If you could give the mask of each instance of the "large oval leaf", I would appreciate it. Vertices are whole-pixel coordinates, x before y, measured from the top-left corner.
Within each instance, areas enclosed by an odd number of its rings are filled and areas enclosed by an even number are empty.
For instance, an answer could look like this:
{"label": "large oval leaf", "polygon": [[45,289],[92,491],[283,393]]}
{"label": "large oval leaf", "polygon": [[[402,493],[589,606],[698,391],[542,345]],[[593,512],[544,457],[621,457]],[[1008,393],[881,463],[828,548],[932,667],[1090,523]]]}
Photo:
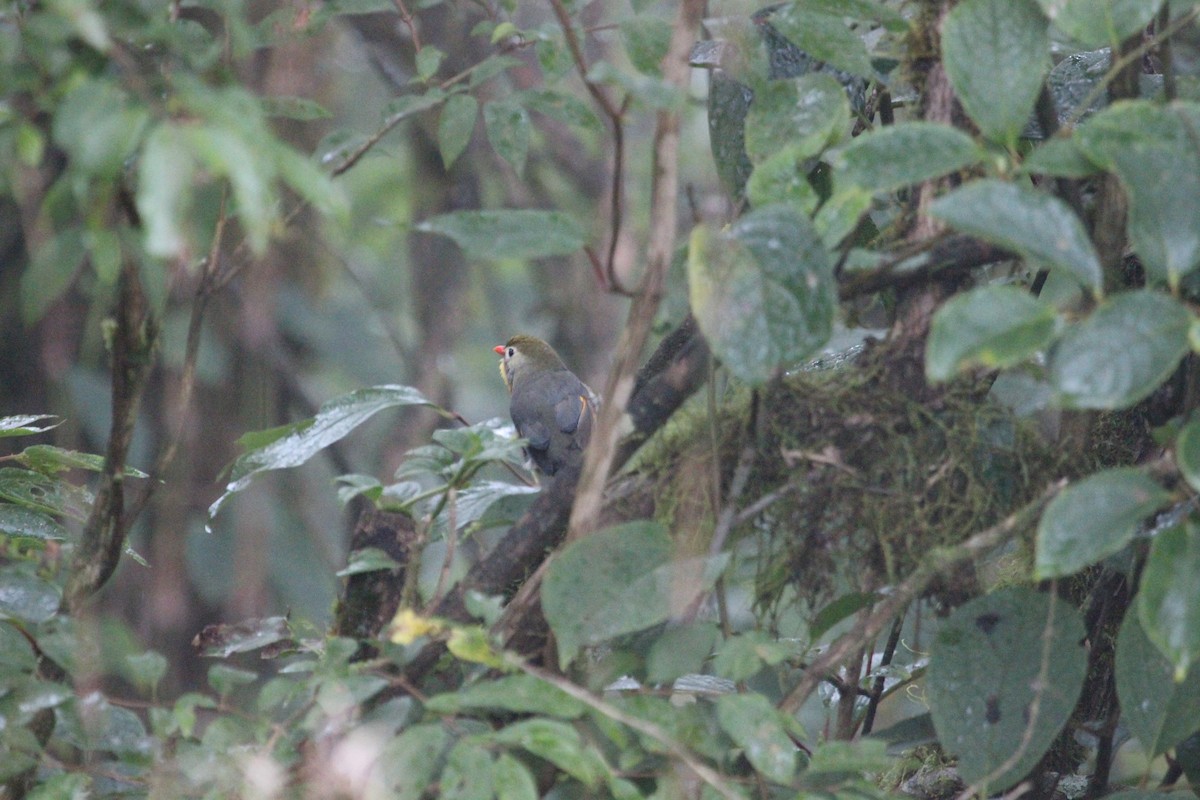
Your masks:
{"label": "large oval leaf", "polygon": [[829,256],[811,222],[786,205],[775,205],[757,209],[739,219],[728,230],[715,234],[700,226],[694,231],[689,248],[689,294],[692,308],[700,328],[726,367],[736,376],[750,383],[763,382],[782,366],[792,365],[816,352],[830,337],[835,303],[835,290]]}
{"label": "large oval leaf", "polygon": [[934,317],[927,345],[926,372],[932,381],[946,380],[966,366],[1007,367],[1027,359],[1049,344],[1058,326],[1058,318],[1054,308],[1018,286],[995,285],[981,287],[959,295],[945,304]]}
{"label": "large oval leaf", "polygon": [[800,158],[814,157],[848,131],[850,108],[845,90],[833,76],[823,73],[809,73],[793,80],[777,80],[764,83],[757,88],[746,119],[745,147],[751,161],[758,164],[784,147],[797,150]]}
{"label": "large oval leaf", "polygon": [[1121,102],[1097,114],[1081,127],[1076,135],[1079,145],[1088,158],[1117,175],[1129,198],[1128,233],[1133,247],[1150,273],[1162,279],[1175,280],[1200,265],[1200,227],[1196,223],[1200,208],[1200,153],[1196,146],[1196,132],[1200,127],[1200,104],[1176,102],[1164,107],[1144,101]]}
{"label": "large oval leaf", "polygon": [[1053,23],[1064,33],[1079,43],[1090,47],[1115,46],[1127,37],[1145,27],[1153,19],[1163,0],[1038,0],[1040,6]]}
{"label": "large oval leaf", "polygon": [[[926,687],[934,724],[944,749],[959,756],[958,768],[963,780],[972,783],[988,778],[988,792],[1000,792],[1018,782],[1040,759],[1069,718],[1081,690],[1087,661],[1082,648],[1085,632],[1077,610],[1052,596],[1021,588],[1007,588],[960,606],[941,626],[935,638]],[[1003,774],[991,774],[1020,751],[1020,755]],[[1037,717],[1029,712],[1037,698]],[[1045,680],[1042,674],[1043,658],[1047,659]]]}
{"label": "large oval leaf", "polygon": [[988,138],[1012,146],[1025,126],[1050,65],[1048,21],[1033,0],[963,0],[946,16],[942,31],[942,51],[945,70],[966,111]]}
{"label": "large oval leaf", "polygon": [[1049,371],[1052,385],[1065,404],[1079,408],[1108,409],[1128,407],[1149,395],[1171,374],[1188,348],[1188,331],[1193,317],[1186,307],[1166,294],[1148,290],[1123,293],[1114,297],[1065,333],[1051,353]]}
{"label": "large oval leaf", "polygon": [[563,212],[532,210],[492,210],[488,211],[458,211],[429,218],[418,224],[417,230],[449,236],[472,257],[488,259],[532,259],[573,253],[580,249],[585,241],[584,232],[576,220]]}
{"label": "large oval leaf", "polygon": [[1171,664],[1146,636],[1136,613],[1128,613],[1123,621],[1117,642],[1115,658],[1115,681],[1122,712],[1122,719],[1138,739],[1147,755],[1153,758],[1174,747],[1200,727],[1200,680],[1188,679],[1177,683],[1172,680],[1173,669]]}
{"label": "large oval leaf", "polygon": [[1200,655],[1200,583],[1195,576],[1200,575],[1200,525],[1190,518],[1184,523],[1160,532],[1154,539],[1142,578],[1138,601],[1138,612],[1143,629],[1172,665],[1174,678],[1177,683],[1185,678],[1189,667]]}
{"label": "large oval leaf", "polygon": [[831,156],[831,161],[838,173],[839,184],[843,179],[877,192],[891,191],[954,172],[979,161],[983,155],[981,149],[969,135],[948,125],[922,121],[911,121],[881,127],[857,137]]}
{"label": "large oval leaf", "polygon": [[642,521],[611,527],[575,542],[556,558],[547,572],[542,594],[546,618],[556,635],[561,664],[569,664],[582,646],[600,643],[616,636],[638,631],[668,619],[681,602],[685,604],[717,579],[728,558],[672,560],[674,545],[662,524]]}
{"label": "large oval leaf", "polygon": [[992,242],[1044,265],[1059,267],[1070,272],[1085,286],[1098,291],[1102,283],[1102,273],[1098,257],[1081,221],[1065,203],[1049,194],[999,180],[987,179],[974,181],[938,199],[930,208],[930,214],[947,222],[956,229]]}
{"label": "large oval leaf", "polygon": [[1131,541],[1141,522],[1170,499],[1169,493],[1141,471],[1131,468],[1119,468],[1096,473],[1064,489],[1049,505],[1043,514],[1038,527],[1034,575],[1039,579],[1070,575],[1122,549]]}

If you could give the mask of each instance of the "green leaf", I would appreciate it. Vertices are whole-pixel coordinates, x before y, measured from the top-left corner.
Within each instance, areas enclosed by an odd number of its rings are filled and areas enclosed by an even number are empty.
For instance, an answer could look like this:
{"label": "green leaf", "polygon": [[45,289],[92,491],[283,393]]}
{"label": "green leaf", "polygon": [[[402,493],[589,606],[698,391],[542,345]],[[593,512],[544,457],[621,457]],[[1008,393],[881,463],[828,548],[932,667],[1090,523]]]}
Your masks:
{"label": "green leaf", "polygon": [[662,633],[654,642],[647,657],[646,678],[649,683],[665,683],[687,674],[699,673],[720,638],[720,632],[713,623],[693,623],[684,626],[670,628]]}
{"label": "green leaf", "polygon": [[471,739],[463,739],[456,743],[450,751],[438,785],[438,797],[456,800],[492,800],[492,757],[490,752],[479,743]]}
{"label": "green leaf", "polygon": [[1049,366],[1051,383],[1063,401],[1072,407],[1096,409],[1126,408],[1148,396],[1172,373],[1188,348],[1188,331],[1193,317],[1186,307],[1166,294],[1149,290],[1120,293],[1107,301],[1084,320],[1069,328],[1051,352]]}
{"label": "green leaf", "polygon": [[489,211],[462,211],[436,216],[417,224],[417,230],[449,236],[472,257],[491,259],[531,259],[570,254],[579,250],[585,242],[585,232],[572,217],[562,212],[531,210],[493,210]]}
{"label": "green leaf", "polygon": [[28,326],[39,321],[56,301],[69,289],[78,274],[86,252],[82,233],[79,228],[71,227],[55,235],[34,251],[20,282],[21,314],[23,322]]}
{"label": "green leaf", "polygon": [[250,652],[291,639],[291,631],[287,617],[276,616],[264,618],[248,618],[237,623],[209,625],[195,638],[194,647],[202,655],[207,657],[226,658],[236,654]]}
{"label": "green leaf", "polygon": [[379,548],[367,547],[350,551],[347,566],[335,574],[339,577],[347,577],[353,575],[371,572],[399,569],[402,565],[397,562],[385,551]]}
{"label": "green leaf", "polygon": [[1146,635],[1136,613],[1126,613],[1116,644],[1115,663],[1115,682],[1122,713],[1122,719],[1137,738],[1147,756],[1153,758],[1174,747],[1198,729],[1200,718],[1200,682],[1193,678],[1177,682],[1172,680],[1174,670],[1171,664]]}
{"label": "green leaf", "polygon": [[[573,543],[552,562],[543,585],[543,606],[547,620],[556,635],[561,664],[569,664],[582,646],[597,644],[616,636],[641,630],[665,620],[679,610],[677,604],[691,602],[694,594],[705,590],[716,580],[728,559],[726,555],[713,558],[675,559],[672,540],[663,526],[655,522],[640,521],[611,527]],[[680,586],[688,586],[688,592],[680,592]]]}
{"label": "green leaf", "polygon": [[489,737],[493,742],[520,747],[535,755],[548,761],[589,788],[594,788],[608,770],[598,754],[589,746],[584,743],[577,730],[569,724],[554,720],[534,718],[512,724]]}
{"label": "green leaf", "polygon": [[153,692],[166,674],[168,667],[167,659],[161,654],[152,650],[140,653],[126,655],[125,660],[125,675],[134,683],[147,692]]}
{"label": "green leaf", "polygon": [[1093,47],[1111,46],[1115,48],[1121,41],[1144,28],[1151,22],[1162,4],[1162,0],[1037,0],[1048,18],[1065,34],[1084,46]]}
{"label": "green leaf", "polygon": [[53,130],[54,140],[69,154],[69,167],[103,178],[113,178],[118,175],[140,142],[150,120],[149,113],[112,80],[92,79],[79,83],[61,100],[54,115]]}
{"label": "green leaf", "polygon": [[478,101],[470,94],[455,94],[446,102],[441,111],[438,130],[438,144],[445,168],[449,169],[466,148],[469,143],[473,133],[478,112]]}
{"label": "green leaf", "polygon": [[1131,244],[1152,276],[1174,282],[1200,265],[1200,227],[1194,223],[1200,205],[1200,151],[1195,143],[1200,126],[1200,104],[1176,102],[1163,106],[1145,101],[1127,101],[1115,104],[1089,119],[1074,135],[1087,158],[1117,175],[1128,197],[1129,209],[1127,226]]}
{"label": "green leaf", "polygon": [[67,538],[67,530],[50,516],[34,510],[14,505],[0,504],[0,535],[46,540],[62,540]]}
{"label": "green leaf", "polygon": [[638,71],[650,75],[660,75],[660,64],[666,54],[670,41],[672,29],[671,25],[667,20],[653,16],[642,14],[620,23],[620,30],[630,62]]}
{"label": "green leaf", "polygon": [[770,637],[766,632],[752,630],[728,638],[719,644],[713,663],[715,673],[732,681],[744,681],[754,676],[766,666],[772,666],[780,663],[788,657],[796,655],[796,647]]}
{"label": "green leaf", "polygon": [[1067,487],[1051,501],[1042,516],[1038,527],[1035,562],[1035,576],[1038,580],[1070,575],[1119,551],[1131,541],[1142,521],[1170,499],[1170,495],[1143,472],[1133,468],[1117,468],[1096,473]]}
{"label": "green leaf", "polygon": [[796,5],[808,11],[833,16],[849,17],[859,20],[879,22],[891,32],[903,32],[909,29],[908,22],[900,12],[874,0],[792,0]]}
{"label": "green leaf", "polygon": [[760,207],[742,217],[726,230],[715,234],[703,227],[696,227],[690,242],[688,268],[690,302],[700,328],[725,366],[739,379],[756,384],[767,380],[777,369],[795,364],[819,350],[828,340],[832,330],[835,290],[829,256],[811,222],[786,205]]}
{"label": "green leaf", "polygon": [[1102,170],[1085,156],[1074,137],[1049,139],[1038,146],[1022,161],[1022,168],[1028,174],[1053,176],[1067,178],[1086,178],[1098,173]]}
{"label": "green leaf", "polygon": [[894,760],[888,757],[885,745],[881,742],[866,739],[858,741],[824,741],[816,748],[802,777],[804,785],[819,788],[845,781],[847,776],[859,777],[864,773],[883,773],[895,764]]}
{"label": "green leaf", "polygon": [[308,121],[331,118],[333,114],[317,102],[307,98],[295,96],[272,96],[260,98],[263,112],[266,116],[302,121]]}
{"label": "green leaf", "polygon": [[82,522],[87,519],[94,501],[93,495],[85,488],[73,485],[58,478],[50,477],[37,472],[14,468],[0,468],[0,498],[26,508],[59,516],[67,516]]}
{"label": "green leaf", "polygon": [[973,181],[937,199],[930,208],[930,214],[945,221],[958,230],[995,243],[1039,264],[1064,268],[1086,287],[1098,292],[1103,280],[1099,259],[1082,223],[1068,205],[1050,194],[999,180],[986,179]]}
{"label": "green leaf", "polygon": [[987,137],[1002,144],[1013,146],[1027,122],[1050,65],[1048,21],[1033,0],[965,0],[951,9],[942,26],[942,56],[946,73],[966,111]]}
{"label": "green leaf", "polygon": [[230,496],[245,489],[257,474],[266,471],[300,466],[321,450],[340,440],[381,410],[398,407],[431,405],[418,391],[410,387],[398,385],[384,385],[358,390],[326,402],[314,418],[288,427],[286,435],[282,429],[275,429],[269,442],[243,454],[232,464],[230,480],[223,493],[209,508],[209,516],[213,518]]}
{"label": "green leaf", "polygon": [[54,617],[58,611],[61,599],[61,593],[57,586],[39,578],[21,571],[14,567],[0,570],[0,618],[10,618],[33,624],[42,623]]}
{"label": "green leaf", "polygon": [[810,635],[813,641],[817,640],[832,628],[833,626],[861,610],[870,607],[879,600],[879,595],[872,592],[848,592],[830,602],[817,613],[810,624]]}
{"label": "green leaf", "polygon": [[[964,781],[972,784],[988,777],[1021,750],[1010,769],[988,781],[988,792],[1001,792],[1020,781],[1042,757],[1070,716],[1082,688],[1087,658],[1082,648],[1086,633],[1078,611],[1050,595],[1022,588],[1006,588],[964,604],[942,623],[936,635],[926,680],[926,690],[936,730],[944,750],[959,757],[958,769]],[[1031,717],[1031,704],[1037,699],[1037,717]],[[1047,659],[1042,678],[1043,658]]]}
{"label": "green leaf", "polygon": [[717,718],[721,726],[741,749],[751,765],[768,780],[780,784],[790,784],[796,769],[797,749],[789,737],[781,719],[781,713],[760,693],[722,695],[716,702]]}
{"label": "green leaf", "polygon": [[486,104],[483,109],[483,118],[488,140],[499,155],[512,166],[515,172],[519,175],[523,172],[531,138],[531,125],[527,110],[518,103],[499,101]]}
{"label": "green leaf", "polygon": [[54,415],[15,415],[11,416],[0,417],[0,438],[23,436],[46,432],[55,428],[62,424],[61,420],[52,424],[43,426],[33,426],[33,424],[44,420],[57,419]]}
{"label": "green leaf", "polygon": [[497,800],[538,800],[540,795],[533,777],[528,767],[523,763],[505,752],[499,756],[493,765],[491,773],[492,787]]}
{"label": "green leaf", "polygon": [[445,724],[438,722],[412,726],[388,742],[379,761],[384,773],[384,782],[396,800],[417,800],[424,796],[441,764],[441,758],[450,741]]}
{"label": "green leaf", "polygon": [[418,78],[423,81],[429,81],[438,71],[445,57],[445,53],[436,47],[426,44],[417,52],[415,61],[417,69]]}
{"label": "green leaf", "polygon": [[808,173],[810,159],[801,148],[785,147],[754,166],[745,187],[745,193],[752,207],[760,207],[776,203],[788,204],[802,216],[809,216],[817,209],[821,198],[809,180]]}
{"label": "green leaf", "polygon": [[1160,532],[1154,538],[1142,577],[1138,600],[1139,619],[1147,635],[1171,664],[1175,683],[1183,682],[1190,665],[1200,657],[1200,582],[1195,577],[1200,574],[1200,525],[1190,518],[1183,523]]}
{"label": "green leaf", "polygon": [[207,678],[210,686],[222,697],[227,697],[240,686],[248,685],[256,681],[259,676],[257,672],[238,668],[221,663],[212,665],[209,669]]}
{"label": "green leaf", "polygon": [[[469,530],[472,525],[482,518],[492,505],[510,497],[535,495],[539,492],[539,487],[496,481],[476,481],[458,493],[455,502],[455,520],[459,530]],[[435,535],[445,535],[449,522],[449,514],[445,511],[435,520],[434,531]]]}
{"label": "green leaf", "polygon": [[153,256],[165,257],[182,256],[188,249],[185,219],[189,206],[189,193],[196,170],[196,159],[179,127],[170,123],[161,123],[149,134],[140,161],[137,195],[137,207],[144,226],[146,251]]}
{"label": "green leaf", "polygon": [[793,80],[775,80],[758,87],[746,118],[745,148],[753,164],[759,164],[785,147],[803,160],[817,155],[848,133],[850,107],[845,90],[833,76],[823,73],[809,73]]}
{"label": "green leaf", "polygon": [[[104,456],[65,449],[49,445],[34,445],[25,449],[18,458],[21,463],[32,469],[46,474],[50,474],[69,469],[81,469],[96,472],[103,471],[106,460]],[[135,468],[126,467],[122,474],[127,477],[148,478],[147,474]]]}
{"label": "green leaf", "polygon": [[847,187],[839,187],[821,206],[813,220],[814,227],[827,247],[834,248],[859,227],[860,222],[873,206],[873,196],[870,192],[855,185]]}
{"label": "green leaf", "polygon": [[859,136],[831,155],[830,160],[837,172],[837,182],[847,181],[875,192],[888,192],[949,174],[979,162],[983,156],[981,148],[965,133],[948,125],[922,121],[910,121],[880,127]]}
{"label": "green leaf", "polygon": [[584,705],[561,690],[531,675],[517,674],[484,681],[451,692],[431,696],[424,706],[429,712],[452,715],[478,709],[502,711],[512,713],[547,715],[571,720],[582,715],[586,709]]}
{"label": "green leaf", "polygon": [[233,126],[211,124],[189,126],[185,128],[188,145],[200,163],[214,174],[223,176],[229,180],[237,216],[246,231],[248,242],[253,253],[260,256],[265,253],[276,216],[276,203],[274,157],[268,157],[263,147]]}
{"label": "green leaf", "polygon": [[926,373],[930,381],[945,381],[966,367],[978,365],[989,368],[1001,368],[1015,365],[1031,357],[1050,343],[1060,324],[1055,309],[1032,295],[1027,289],[1009,285],[988,285],[958,295],[939,308],[933,320],[927,344]]}
{"label": "green leaf", "polygon": [[866,46],[858,34],[847,26],[844,13],[840,13],[835,9],[827,10],[820,4],[804,2],[794,2],[781,8],[770,15],[768,24],[773,27],[789,41],[812,58],[854,75],[870,78],[875,75]]}
{"label": "green leaf", "polygon": [[1175,460],[1183,477],[1194,490],[1200,491],[1200,419],[1192,419],[1180,430],[1175,443]]}

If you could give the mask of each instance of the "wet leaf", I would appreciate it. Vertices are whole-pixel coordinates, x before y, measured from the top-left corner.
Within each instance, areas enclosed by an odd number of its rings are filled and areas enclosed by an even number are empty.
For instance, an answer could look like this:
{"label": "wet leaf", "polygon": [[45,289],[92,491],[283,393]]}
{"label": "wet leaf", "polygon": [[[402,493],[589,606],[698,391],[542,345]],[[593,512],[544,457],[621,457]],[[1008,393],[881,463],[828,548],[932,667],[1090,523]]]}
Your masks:
{"label": "wet leaf", "polygon": [[[972,783],[988,778],[989,791],[1003,791],[1021,780],[1042,757],[1070,716],[1082,688],[1087,658],[1082,648],[1085,632],[1079,613],[1067,603],[1029,589],[1008,587],[960,606],[941,626],[935,638],[926,683],[934,723],[943,747],[959,757],[958,769],[964,781]],[[1022,755],[1001,775],[991,774],[1023,748]],[[1037,715],[1030,714],[1035,698]]]}
{"label": "wet leaf", "polygon": [[543,605],[547,619],[557,638],[560,659],[564,665],[573,660],[580,647],[600,643],[616,636],[641,630],[663,621],[715,581],[728,560],[725,555],[710,559],[697,558],[680,560],[676,558],[670,537],[660,523],[643,521],[614,526],[591,535],[570,545],[550,565],[543,587]]}
{"label": "wet leaf", "polygon": [[67,538],[67,530],[53,518],[43,513],[30,509],[8,504],[0,504],[0,535],[46,540],[61,540]]}
{"label": "wet leaf", "polygon": [[531,675],[517,674],[480,682],[455,691],[431,696],[424,707],[433,713],[456,714],[478,709],[527,714],[547,715],[566,719],[574,719],[582,715],[586,709],[584,705],[561,690]]}
{"label": "wet leaf", "polygon": [[1117,468],[1096,473],[1069,486],[1051,501],[1042,516],[1038,527],[1035,561],[1035,576],[1038,580],[1070,575],[1119,551],[1131,541],[1142,521],[1170,499],[1170,494],[1140,470],[1132,468]]}
{"label": "wet leaf", "polygon": [[1166,294],[1149,290],[1122,292],[1109,299],[1084,320],[1069,328],[1049,354],[1049,374],[1052,385],[1064,404],[1078,408],[1101,409],[1127,408],[1152,393],[1174,370],[1188,348],[1188,334],[1193,317],[1185,306]]}
{"label": "wet leaf", "polygon": [[478,112],[478,101],[470,94],[455,94],[446,103],[439,116],[438,137],[439,149],[445,169],[449,169],[466,148],[472,136]]}
{"label": "wet leaf", "polygon": [[1099,259],[1082,223],[1068,205],[1050,194],[1000,180],[987,179],[974,181],[937,199],[930,208],[930,215],[945,221],[958,230],[997,244],[1041,265],[1059,267],[1071,273],[1085,287],[1098,293],[1103,281]]}
{"label": "wet leaf", "polygon": [[992,285],[981,287],[958,295],[942,306],[934,316],[927,344],[926,373],[931,381],[945,381],[966,367],[975,366],[1001,368],[1015,365],[1031,357],[1050,344],[1059,326],[1058,315],[1053,307],[1030,294],[1028,290],[1011,285]]}
{"label": "wet leaf", "polygon": [[505,101],[494,101],[486,104],[483,109],[484,126],[489,141],[500,156],[509,163],[518,175],[523,173],[531,138],[531,125],[528,113],[521,104]]}
{"label": "wet leaf", "polygon": [[54,617],[58,610],[61,598],[61,592],[58,587],[44,580],[14,568],[0,570],[0,617],[7,617],[33,624],[42,623]]}
{"label": "wet leaf", "polygon": [[1117,46],[1122,40],[1146,27],[1152,21],[1163,0],[1037,0],[1048,18],[1065,34],[1086,47]]}
{"label": "wet leaf", "polygon": [[1128,197],[1129,209],[1127,226],[1131,244],[1150,273],[1161,280],[1175,281],[1200,265],[1200,226],[1195,225],[1196,209],[1200,208],[1200,153],[1195,143],[1200,124],[1200,105],[1188,102],[1175,102],[1165,106],[1145,101],[1127,101],[1116,104],[1092,117],[1074,134],[1080,147],[1089,159],[1117,175]]}
{"label": "wet leaf", "polygon": [[286,617],[275,617],[247,619],[235,624],[216,624],[207,626],[193,639],[193,647],[202,655],[210,657],[226,658],[234,654],[254,651],[292,638],[291,630]]}
{"label": "wet leaf", "polygon": [[232,465],[230,479],[223,493],[208,509],[212,518],[232,495],[245,489],[257,474],[271,470],[300,466],[321,450],[343,438],[380,411],[391,408],[417,405],[424,406],[431,405],[416,389],[400,385],[383,385],[355,391],[325,403],[314,418],[267,432],[261,439],[262,443],[241,455]]}
{"label": "wet leaf", "polygon": [[1175,746],[1200,727],[1200,682],[1193,678],[1177,682],[1173,680],[1174,667],[1150,640],[1141,626],[1137,613],[1126,613],[1116,644],[1115,665],[1115,680],[1122,713],[1122,719],[1150,757],[1156,757]]}
{"label": "wet leaf", "polygon": [[809,73],[793,80],[776,80],[765,83],[757,89],[746,118],[745,146],[752,163],[758,164],[786,147],[802,160],[815,156],[847,134],[851,109],[845,91],[833,76],[822,73]]}
{"label": "wet leaf", "polygon": [[966,111],[988,138],[1012,147],[1025,126],[1050,66],[1048,22],[1034,0],[965,0],[955,6],[947,16],[942,27],[942,55],[946,73]]}
{"label": "wet leaf", "polygon": [[969,135],[948,125],[922,121],[909,121],[881,127],[857,137],[829,157],[838,174],[837,181],[848,181],[875,192],[887,192],[952,173],[978,162],[984,153]]}
{"label": "wet leaf", "polygon": [[1183,682],[1190,665],[1200,658],[1200,583],[1195,579],[1200,573],[1200,526],[1191,518],[1183,523],[1160,532],[1155,536],[1143,574],[1137,601],[1139,618],[1145,633],[1172,665],[1174,681]]}
{"label": "wet leaf", "polygon": [[755,693],[722,695],[716,702],[717,718],[721,726],[741,749],[752,766],[768,780],[780,784],[790,784],[796,769],[797,749],[790,739],[780,718],[781,714],[763,695]]}
{"label": "wet leaf", "polygon": [[459,211],[430,218],[416,225],[417,230],[449,236],[472,257],[487,259],[531,259],[570,254],[579,250],[585,242],[585,234],[576,220],[563,212],[531,210],[495,210],[491,211]]}
{"label": "wet leaf", "polygon": [[690,241],[688,269],[690,302],[698,324],[725,367],[742,380],[754,384],[767,380],[776,370],[793,365],[816,352],[828,341],[832,328],[835,292],[829,255],[811,222],[788,206],[776,205],[756,209],[738,220],[726,230],[715,233],[697,226]]}

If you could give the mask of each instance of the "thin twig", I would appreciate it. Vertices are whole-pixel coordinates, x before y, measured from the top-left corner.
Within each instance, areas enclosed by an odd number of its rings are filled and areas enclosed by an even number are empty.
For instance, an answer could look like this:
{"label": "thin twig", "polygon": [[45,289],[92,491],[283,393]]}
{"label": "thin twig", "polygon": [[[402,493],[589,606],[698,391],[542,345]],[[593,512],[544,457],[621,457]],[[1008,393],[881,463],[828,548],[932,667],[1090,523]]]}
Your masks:
{"label": "thin twig", "polygon": [[408,29],[412,39],[414,52],[419,53],[422,48],[420,36],[416,26],[414,18],[405,4],[404,0],[394,0],[394,4],[401,19]]}
{"label": "thin twig", "polygon": [[633,295],[622,284],[615,270],[615,257],[622,226],[624,155],[624,115],[630,100],[627,96],[620,107],[615,104],[604,88],[589,78],[589,67],[567,10],[562,0],[550,0],[550,4],[563,33],[577,71],[587,90],[612,126],[614,160],[610,202],[610,239],[603,271],[609,290],[628,296]]}
{"label": "thin twig", "polygon": [[[647,267],[631,306],[606,385],[603,403],[588,447],[569,526],[568,540],[578,538],[590,531],[599,519],[603,490],[613,463],[622,420],[633,389],[641,354],[647,340],[662,296],[665,277],[673,256],[677,229],[678,161],[680,116],[677,111],[663,110],[658,113],[653,142],[653,158]],[[682,91],[686,88],[690,68],[686,59],[704,11],[704,0],[685,0],[680,4],[667,53],[662,62],[664,82]]]}
{"label": "thin twig", "polygon": [[1000,522],[972,536],[957,546],[932,550],[915,572],[894,588],[888,596],[858,621],[853,629],[835,640],[809,667],[802,678],[778,705],[787,713],[795,713],[821,681],[861,647],[863,643],[877,636],[888,622],[892,620],[937,577],[965,562],[994,548],[1008,539],[1067,485],[1067,479],[1060,479],[1050,485],[1036,498]]}
{"label": "thin twig", "polygon": [[457,490],[453,486],[448,489],[447,498],[448,526],[446,536],[447,546],[437,583],[430,603],[430,607],[436,606],[443,596],[446,588],[456,552],[457,534]]}
{"label": "thin twig", "polygon": [[1049,676],[1051,656],[1055,635],[1055,614],[1057,602],[1057,581],[1051,581],[1046,621],[1042,634],[1042,652],[1033,697],[1026,708],[1026,725],[1017,748],[1005,761],[989,773],[958,794],[955,800],[968,800],[986,787],[990,783],[1014,768],[1025,755],[1037,729],[1040,713],[1042,700],[1049,685]]}

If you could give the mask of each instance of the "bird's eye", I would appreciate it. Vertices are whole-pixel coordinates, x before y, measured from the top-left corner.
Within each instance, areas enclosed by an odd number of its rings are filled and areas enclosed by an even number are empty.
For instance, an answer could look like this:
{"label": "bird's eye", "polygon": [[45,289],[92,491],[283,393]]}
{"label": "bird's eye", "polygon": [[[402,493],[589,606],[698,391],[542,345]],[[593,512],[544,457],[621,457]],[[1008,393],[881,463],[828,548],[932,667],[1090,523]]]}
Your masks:
{"label": "bird's eye", "polygon": [[508,347],[506,351],[506,358],[512,358],[515,354],[515,349],[512,347]]}

